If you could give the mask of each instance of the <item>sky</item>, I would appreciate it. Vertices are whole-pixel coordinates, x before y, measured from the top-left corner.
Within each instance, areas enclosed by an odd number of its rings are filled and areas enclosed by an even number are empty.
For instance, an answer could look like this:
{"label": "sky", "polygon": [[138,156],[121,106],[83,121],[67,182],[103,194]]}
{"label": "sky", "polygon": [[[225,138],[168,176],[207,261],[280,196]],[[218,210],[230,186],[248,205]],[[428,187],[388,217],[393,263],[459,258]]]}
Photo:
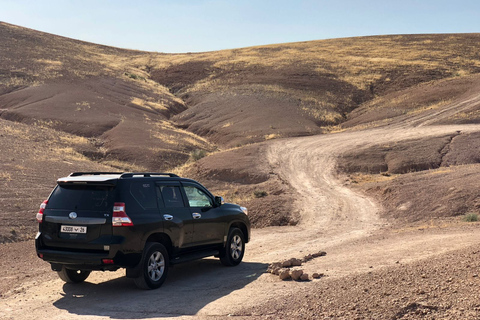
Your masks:
{"label": "sky", "polygon": [[303,1],[265,0],[136,0],[0,0],[0,21],[81,40],[123,48],[172,53],[199,52],[281,43],[358,36],[393,34],[446,33],[465,33],[480,32],[480,0],[404,0],[400,1],[378,0],[308,0]]}

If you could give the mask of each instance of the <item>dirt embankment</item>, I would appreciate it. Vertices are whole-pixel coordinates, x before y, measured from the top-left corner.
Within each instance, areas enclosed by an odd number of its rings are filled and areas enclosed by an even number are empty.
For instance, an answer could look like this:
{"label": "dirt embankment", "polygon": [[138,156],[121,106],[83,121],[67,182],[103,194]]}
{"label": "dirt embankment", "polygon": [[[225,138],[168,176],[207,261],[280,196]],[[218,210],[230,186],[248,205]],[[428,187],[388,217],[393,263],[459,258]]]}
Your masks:
{"label": "dirt embankment", "polygon": [[449,135],[394,143],[389,143],[345,153],[339,160],[338,169],[350,175],[346,182],[352,186],[358,188],[382,201],[385,207],[385,215],[394,218],[401,223],[427,220],[443,217],[460,216],[471,213],[480,214],[480,192],[478,188],[478,182],[480,178],[478,171],[478,165],[480,158],[478,153],[479,133],[462,133],[460,130]]}
{"label": "dirt embankment", "polygon": [[199,180],[214,193],[224,197],[229,202],[241,204],[249,209],[249,217],[253,227],[258,228],[273,226],[297,225],[299,218],[299,210],[292,204],[296,193],[290,188],[290,184],[275,172],[271,165],[267,160],[269,151],[269,143],[262,143],[213,154],[196,162],[181,174]]}

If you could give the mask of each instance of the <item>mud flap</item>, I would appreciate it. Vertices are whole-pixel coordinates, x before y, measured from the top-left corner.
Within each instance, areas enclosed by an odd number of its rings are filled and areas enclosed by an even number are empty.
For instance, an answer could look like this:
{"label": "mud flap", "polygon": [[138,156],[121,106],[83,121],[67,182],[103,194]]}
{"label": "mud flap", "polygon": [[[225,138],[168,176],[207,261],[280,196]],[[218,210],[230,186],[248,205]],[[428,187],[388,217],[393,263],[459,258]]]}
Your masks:
{"label": "mud flap", "polygon": [[127,267],[126,270],[126,277],[129,278],[137,278],[141,276],[142,272],[142,268],[145,257],[145,251],[146,253],[152,244],[153,243],[146,243],[144,250],[143,250],[141,259],[137,265],[133,267]]}
{"label": "mud flap", "polygon": [[136,278],[140,276],[142,271],[141,268],[144,258],[143,256],[141,260],[135,267],[127,267],[126,270],[126,277],[129,278]]}

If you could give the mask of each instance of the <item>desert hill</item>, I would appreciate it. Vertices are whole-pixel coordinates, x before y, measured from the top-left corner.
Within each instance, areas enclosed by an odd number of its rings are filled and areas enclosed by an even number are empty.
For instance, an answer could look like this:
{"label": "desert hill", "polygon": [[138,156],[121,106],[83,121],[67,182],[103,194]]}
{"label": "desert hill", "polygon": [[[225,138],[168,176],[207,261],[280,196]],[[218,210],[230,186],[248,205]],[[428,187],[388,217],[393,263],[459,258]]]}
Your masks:
{"label": "desert hill", "polygon": [[[167,54],[120,49],[65,38],[0,22],[0,230],[1,278],[0,293],[0,315],[11,318],[101,316],[120,318],[192,316],[202,318],[236,316],[316,319],[320,317],[398,319],[414,318],[479,319],[480,311],[478,303],[478,223],[469,223],[465,218],[480,214],[480,57],[478,50],[480,34],[414,35],[377,36],[292,43],[199,53]],[[31,240],[36,232],[35,212],[60,177],[75,171],[125,171],[173,171],[199,180],[215,193],[247,207],[254,229],[243,263],[234,270],[217,268],[213,258],[174,268],[165,286],[158,293],[139,296],[122,273],[95,273],[85,285],[75,286],[55,280],[49,265],[37,259]],[[321,273],[322,277],[305,282],[285,281],[265,272],[268,264],[294,257],[306,259],[302,267],[306,273]],[[179,308],[177,302],[186,299],[193,302]],[[320,250],[328,252],[317,259],[312,254]]]}
{"label": "desert hill", "polygon": [[[0,67],[3,117],[22,121],[43,120],[51,123],[54,128],[87,137],[99,137],[106,133],[102,140],[111,142],[107,152],[112,149],[116,157],[123,156],[130,160],[128,148],[120,142],[130,134],[111,132],[120,122],[139,121],[143,114],[161,124],[154,132],[158,135],[165,134],[164,141],[173,134],[168,124],[174,123],[184,141],[185,151],[164,143],[154,147],[164,150],[172,150],[181,162],[186,160],[179,153],[188,154],[194,147],[211,151],[212,145],[206,145],[181,130],[185,129],[204,138],[220,148],[241,146],[274,138],[316,134],[348,120],[347,125],[374,120],[380,117],[354,121],[349,114],[353,109],[367,109],[378,115],[378,107],[397,110],[398,106],[383,101],[402,101],[397,92],[408,89],[422,92],[427,89],[416,89],[417,85],[443,79],[450,79],[443,87],[460,87],[456,89],[443,90],[443,96],[449,96],[467,90],[472,84],[462,80],[457,86],[456,80],[480,72],[480,64],[476,45],[480,38],[479,34],[441,35],[416,35],[365,37],[294,43],[190,54],[167,54],[132,51],[91,44],[1,23],[0,28],[2,58]],[[433,89],[422,97],[412,92],[406,91],[417,111],[443,101]],[[41,87],[43,95],[21,90],[33,86]],[[73,118],[88,126],[74,127],[69,122]],[[160,163],[151,164],[140,160],[138,165],[162,167]],[[46,103],[52,109],[44,111]]]}
{"label": "desert hill", "polygon": [[[232,201],[240,201],[250,206],[252,219],[257,226],[295,224],[298,218],[290,206],[293,195],[289,193],[288,182],[272,175],[264,156],[266,146],[273,139],[386,126],[402,123],[413,117],[423,123],[428,119],[432,123],[478,123],[478,106],[475,99],[479,86],[480,61],[477,48],[480,34],[375,36],[293,43],[200,53],[168,54],[119,49],[70,39],[12,25],[1,22],[0,27],[0,116],[2,136],[0,145],[10,153],[3,153],[0,169],[4,191],[30,184],[32,175],[46,182],[32,191],[31,202],[18,201],[12,208],[12,200],[23,198],[20,193],[2,192],[0,211],[2,215],[13,211],[29,222],[36,203],[40,203],[57,177],[80,168],[160,171],[174,169],[194,178],[199,177],[209,186]],[[369,171],[356,170],[370,151],[346,155],[340,167],[342,172],[376,174],[387,170]],[[19,230],[7,227],[1,239],[21,239]],[[471,159],[468,164],[477,162],[472,149],[465,148],[462,156]],[[178,169],[177,167],[208,154],[205,158]],[[415,163],[406,167],[405,172],[418,171]],[[47,163],[37,164],[38,151]],[[477,136],[472,135],[469,140],[477,142]],[[388,168],[380,161],[380,168]]]}

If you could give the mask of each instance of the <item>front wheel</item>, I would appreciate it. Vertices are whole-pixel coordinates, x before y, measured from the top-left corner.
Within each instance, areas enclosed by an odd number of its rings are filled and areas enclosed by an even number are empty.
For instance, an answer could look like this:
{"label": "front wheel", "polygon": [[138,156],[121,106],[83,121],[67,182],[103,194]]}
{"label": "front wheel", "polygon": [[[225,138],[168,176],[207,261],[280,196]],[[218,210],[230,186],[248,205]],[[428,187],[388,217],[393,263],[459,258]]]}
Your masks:
{"label": "front wheel", "polygon": [[62,271],[57,271],[59,276],[64,282],[69,283],[80,283],[86,280],[86,279],[92,271],[80,270],[67,269],[64,265],[61,270]]}
{"label": "front wheel", "polygon": [[168,254],[166,248],[162,244],[158,243],[147,243],[144,256],[141,262],[141,272],[140,276],[134,279],[135,283],[139,288],[144,289],[155,289],[160,287],[166,279],[168,271],[169,259]]}
{"label": "front wheel", "polygon": [[242,260],[244,255],[245,247],[244,233],[238,228],[234,228],[230,230],[228,237],[226,245],[223,249],[220,258],[221,263],[226,266],[235,266],[239,264]]}

